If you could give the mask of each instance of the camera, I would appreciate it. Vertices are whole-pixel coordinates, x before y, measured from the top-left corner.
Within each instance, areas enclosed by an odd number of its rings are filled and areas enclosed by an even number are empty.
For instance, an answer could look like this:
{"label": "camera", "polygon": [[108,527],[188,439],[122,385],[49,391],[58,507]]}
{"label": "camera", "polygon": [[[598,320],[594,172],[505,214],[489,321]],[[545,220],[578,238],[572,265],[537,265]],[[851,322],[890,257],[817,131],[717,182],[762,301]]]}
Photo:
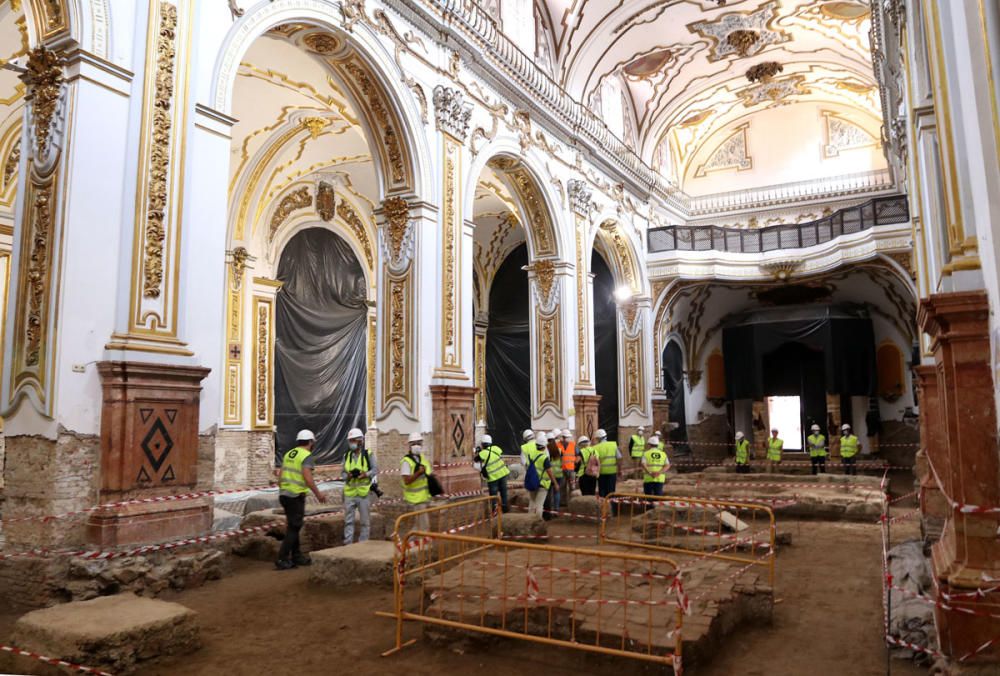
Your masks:
{"label": "camera", "polygon": [[361,472],[359,469],[354,469],[350,471],[350,477],[354,479],[360,478]]}
{"label": "camera", "polygon": [[377,483],[373,483],[370,488],[370,491],[380,498],[384,497],[384,492],[380,489]]}

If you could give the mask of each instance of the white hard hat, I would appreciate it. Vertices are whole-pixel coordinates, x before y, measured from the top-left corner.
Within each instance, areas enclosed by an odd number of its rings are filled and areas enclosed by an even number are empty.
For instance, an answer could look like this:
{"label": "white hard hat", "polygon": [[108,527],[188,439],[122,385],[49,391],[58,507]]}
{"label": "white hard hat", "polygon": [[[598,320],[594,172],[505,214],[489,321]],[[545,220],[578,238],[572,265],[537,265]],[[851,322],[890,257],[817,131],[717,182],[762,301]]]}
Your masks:
{"label": "white hard hat", "polygon": [[744,439],[745,437],[744,433],[741,431],[737,431],[735,436],[737,440]]}
{"label": "white hard hat", "polygon": [[544,432],[539,432],[536,436],[535,440],[536,444],[542,446],[546,445],[548,441],[547,436]]}
{"label": "white hard hat", "polygon": [[659,444],[659,439],[658,435],[655,435],[655,434],[650,437],[648,441],[650,445],[655,445]]}
{"label": "white hard hat", "polygon": [[484,444],[492,444],[493,442],[492,438],[489,434],[485,434],[482,436],[481,443]]}
{"label": "white hard hat", "polygon": [[841,430],[850,430],[851,428],[851,426],[850,425],[845,423],[841,426]]}
{"label": "white hard hat", "polygon": [[811,427],[811,431],[815,431],[816,432],[820,431],[820,426],[817,424],[813,424]]}
{"label": "white hard hat", "polygon": [[577,441],[577,445],[589,444],[590,442],[590,438],[585,435],[583,435],[579,437]]}
{"label": "white hard hat", "polygon": [[571,431],[567,428],[568,429],[563,429],[561,435],[562,437],[572,439],[572,435]]}
{"label": "white hard hat", "polygon": [[771,432],[775,432],[775,433],[779,431],[778,428],[774,427],[772,427],[771,430]]}
{"label": "white hard hat", "polygon": [[607,434],[605,430],[603,429],[598,429],[595,435],[595,437],[599,439],[606,438]]}
{"label": "white hard hat", "polygon": [[347,440],[360,439],[364,439],[364,433],[358,428],[352,428],[347,435]]}
{"label": "white hard hat", "polygon": [[645,427],[640,425],[637,429],[638,432],[642,432],[645,431]]}
{"label": "white hard hat", "polygon": [[422,433],[419,432],[409,433],[408,439],[408,443],[422,442],[423,440]]}
{"label": "white hard hat", "polygon": [[529,429],[528,429],[523,432],[522,437],[524,441],[528,441],[529,440],[534,439],[535,436],[533,431]]}
{"label": "white hard hat", "polygon": [[309,430],[305,429],[298,432],[296,439],[296,441],[314,441],[315,437],[314,433]]}
{"label": "white hard hat", "polygon": [[553,440],[557,440],[561,435],[561,431],[558,429],[554,429],[553,431],[549,433],[548,438],[552,439]]}

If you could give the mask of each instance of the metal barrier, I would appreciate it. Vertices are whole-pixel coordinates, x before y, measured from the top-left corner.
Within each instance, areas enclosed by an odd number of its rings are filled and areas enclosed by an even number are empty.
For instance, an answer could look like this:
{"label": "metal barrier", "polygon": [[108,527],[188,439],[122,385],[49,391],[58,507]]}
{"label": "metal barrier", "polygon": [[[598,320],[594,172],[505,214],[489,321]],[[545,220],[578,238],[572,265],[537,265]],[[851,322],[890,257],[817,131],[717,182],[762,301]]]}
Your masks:
{"label": "metal barrier", "polygon": [[378,614],[396,619],[395,646],[382,655],[390,655],[416,640],[402,641],[403,621],[415,621],[439,626],[591,652],[638,659],[672,666],[680,674],[683,613],[686,602],[677,563],[667,557],[514,542],[470,536],[417,530],[407,534],[398,550],[395,574],[395,612]]}
{"label": "metal barrier", "polygon": [[502,534],[502,510],[499,496],[483,496],[440,504],[420,510],[405,512],[396,519],[392,540],[401,548],[407,534],[415,530],[470,535],[488,538],[500,538]]}
{"label": "metal barrier", "polygon": [[[623,493],[612,493],[603,501],[599,540],[601,544],[614,544],[656,551],[675,552],[767,567],[769,584],[774,585],[775,542],[776,530],[773,509],[761,505],[732,501]],[[723,532],[727,526],[734,532]]]}

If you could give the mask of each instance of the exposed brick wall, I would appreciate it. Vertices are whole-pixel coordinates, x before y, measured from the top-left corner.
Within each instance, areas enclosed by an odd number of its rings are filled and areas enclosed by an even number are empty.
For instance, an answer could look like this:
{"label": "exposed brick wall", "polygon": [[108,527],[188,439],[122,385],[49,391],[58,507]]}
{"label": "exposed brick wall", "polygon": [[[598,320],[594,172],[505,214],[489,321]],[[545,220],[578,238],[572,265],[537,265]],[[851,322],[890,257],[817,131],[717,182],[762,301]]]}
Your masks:
{"label": "exposed brick wall", "polygon": [[[6,456],[4,468],[4,516],[45,515],[83,509],[96,505],[100,479],[100,440],[98,436],[71,433],[61,429],[56,440],[35,436],[11,436],[6,439]],[[84,542],[84,520],[67,519],[48,522],[35,521],[13,522],[5,524],[4,533],[8,547],[51,547],[79,545]]]}
{"label": "exposed brick wall", "polygon": [[273,477],[272,472],[274,452],[273,445],[273,433],[266,431],[220,430],[215,437],[214,478],[216,488],[224,489],[267,484]]}
{"label": "exposed brick wall", "polygon": [[[388,497],[402,497],[402,486],[399,471],[400,463],[408,448],[407,435],[394,430],[389,431],[379,431],[376,448],[372,449],[376,454],[380,471],[384,473],[391,470],[392,474],[382,474],[379,479],[379,485],[385,492]],[[424,449],[423,453],[430,453],[430,449]]]}
{"label": "exposed brick wall", "polygon": [[726,415],[707,415],[696,424],[687,424],[688,440],[691,444],[693,455],[700,459],[721,460],[728,456],[729,449],[725,444],[730,443],[728,423]]}

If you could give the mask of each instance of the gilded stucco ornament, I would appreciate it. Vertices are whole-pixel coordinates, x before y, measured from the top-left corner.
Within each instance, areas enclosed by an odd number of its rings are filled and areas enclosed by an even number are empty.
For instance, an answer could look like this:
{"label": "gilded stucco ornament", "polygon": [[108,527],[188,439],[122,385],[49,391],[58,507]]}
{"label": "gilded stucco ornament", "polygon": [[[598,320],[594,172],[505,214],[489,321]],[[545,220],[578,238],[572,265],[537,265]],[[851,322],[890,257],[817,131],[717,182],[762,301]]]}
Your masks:
{"label": "gilded stucco ornament", "polygon": [[26,71],[19,76],[26,87],[25,101],[29,104],[31,147],[31,157],[37,169],[52,168],[60,149],[65,86],[64,66],[66,61],[62,55],[43,47],[38,47],[30,52],[26,66]]}
{"label": "gilded stucco ornament", "polygon": [[272,215],[270,222],[268,241],[273,240],[279,228],[293,211],[300,209],[306,208],[312,205],[312,196],[307,186],[304,186],[289,193],[282,198]]}
{"label": "gilded stucco ornament", "polygon": [[789,280],[795,272],[803,266],[804,261],[801,259],[789,259],[769,262],[760,264],[760,268],[771,275],[775,280],[785,282]]}
{"label": "gilded stucco ornament", "polygon": [[465,103],[463,94],[459,89],[437,85],[433,91],[433,101],[437,128],[449,134],[464,143],[468,133],[472,111],[472,105]]}
{"label": "gilded stucco ornament", "polygon": [[533,262],[529,268],[534,272],[534,284],[535,296],[539,311],[545,314],[553,313],[558,304],[560,293],[559,287],[555,279],[555,262],[549,258]]}
{"label": "gilded stucco ornament", "polygon": [[567,188],[569,204],[572,211],[576,214],[582,216],[588,216],[591,209],[592,199],[591,201],[592,192],[588,184],[584,181],[574,179],[570,179],[567,183]]}
{"label": "gilded stucco ornament", "polygon": [[245,247],[236,247],[231,253],[233,277],[233,286],[236,291],[241,289],[244,276],[248,262],[252,258]]}
{"label": "gilded stucco ornament", "polygon": [[330,183],[325,181],[321,181],[317,183],[316,202],[316,210],[321,219],[326,222],[333,220],[336,210],[336,200],[334,186]]}
{"label": "gilded stucco ornament", "polygon": [[728,34],[726,38],[727,43],[736,51],[739,56],[744,57],[748,55],[751,49],[760,39],[760,35],[757,31],[745,29],[737,29]]}
{"label": "gilded stucco ornament", "polygon": [[410,207],[404,198],[397,196],[384,199],[383,206],[383,211],[385,218],[385,223],[382,229],[382,240],[385,257],[391,269],[398,270],[406,267],[412,254],[413,234],[413,229],[410,223]]}
{"label": "gilded stucco ornament", "polygon": [[779,63],[775,61],[766,61],[755,65],[748,69],[745,74],[748,81],[754,83],[770,83],[778,73],[783,72],[783,66]]}

